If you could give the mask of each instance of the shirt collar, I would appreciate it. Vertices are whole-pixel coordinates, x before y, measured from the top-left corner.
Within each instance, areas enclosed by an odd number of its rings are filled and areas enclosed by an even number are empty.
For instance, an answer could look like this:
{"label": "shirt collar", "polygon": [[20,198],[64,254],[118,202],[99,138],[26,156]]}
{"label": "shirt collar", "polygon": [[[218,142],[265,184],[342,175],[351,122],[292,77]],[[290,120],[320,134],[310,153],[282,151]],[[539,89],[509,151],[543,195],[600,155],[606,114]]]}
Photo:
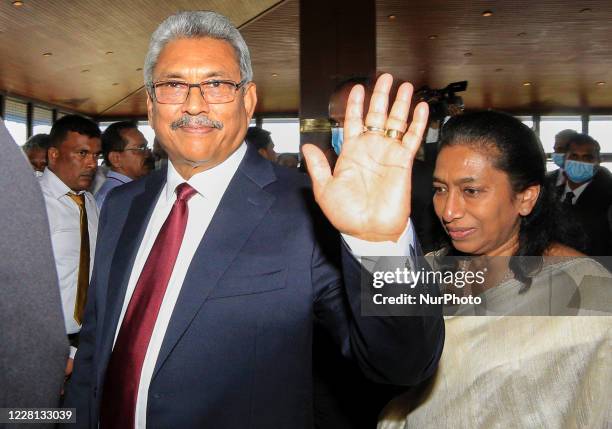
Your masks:
{"label": "shirt collar", "polygon": [[[246,152],[246,144],[242,143],[225,161],[210,169],[201,172],[191,177],[187,182],[190,185],[203,197],[212,201],[220,201]],[[168,203],[174,201],[175,197],[175,190],[178,185],[185,182],[184,178],[177,172],[169,159],[165,196]]]}
{"label": "shirt collar", "polygon": [[107,178],[110,177],[114,178],[122,182],[123,183],[127,183],[132,181],[133,180],[129,177],[113,170],[109,170],[107,174]]}
{"label": "shirt collar", "polygon": [[84,193],[85,191],[76,192],[71,189],[54,173],[47,167],[44,171],[43,176],[39,179],[51,196],[57,199],[62,197],[69,193],[73,193],[78,195]]}
{"label": "shirt collar", "polygon": [[574,204],[575,203],[581,194],[591,182],[592,180],[589,181],[584,183],[579,186],[575,189],[573,190],[569,187],[569,183],[566,181],[564,193],[565,196],[568,192],[572,192],[574,195],[573,199],[572,199]]}

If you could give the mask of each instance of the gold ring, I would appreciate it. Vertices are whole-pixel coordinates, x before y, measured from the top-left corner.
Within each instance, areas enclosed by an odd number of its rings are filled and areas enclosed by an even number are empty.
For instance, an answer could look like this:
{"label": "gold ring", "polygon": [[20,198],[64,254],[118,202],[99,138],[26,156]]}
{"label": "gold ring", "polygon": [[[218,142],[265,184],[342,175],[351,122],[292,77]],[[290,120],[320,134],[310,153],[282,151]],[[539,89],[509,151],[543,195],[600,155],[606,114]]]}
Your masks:
{"label": "gold ring", "polygon": [[387,137],[401,141],[403,136],[405,133],[399,130],[391,129],[386,129],[384,133],[385,137]]}
{"label": "gold ring", "polygon": [[365,132],[370,132],[382,134],[384,135],[385,131],[384,129],[378,127],[372,126],[365,126]]}

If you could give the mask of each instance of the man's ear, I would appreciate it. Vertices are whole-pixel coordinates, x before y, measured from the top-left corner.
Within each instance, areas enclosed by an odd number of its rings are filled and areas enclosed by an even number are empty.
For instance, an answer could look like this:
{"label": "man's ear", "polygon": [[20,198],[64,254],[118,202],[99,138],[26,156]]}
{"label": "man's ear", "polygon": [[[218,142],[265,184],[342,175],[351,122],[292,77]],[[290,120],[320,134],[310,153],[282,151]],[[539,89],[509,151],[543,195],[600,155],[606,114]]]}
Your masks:
{"label": "man's ear", "polygon": [[541,189],[541,185],[531,185],[517,195],[518,203],[518,211],[521,216],[525,216],[529,215],[532,211],[538,199]]}
{"label": "man's ear", "polygon": [[253,116],[257,101],[256,86],[254,82],[249,82],[245,87],[244,92],[245,90],[244,97],[244,103],[245,109],[249,123]]}
{"label": "man's ear", "polygon": [[154,101],[152,100],[148,90],[146,90],[147,97],[146,101],[147,107],[147,112],[149,124],[152,124],[152,118],[154,105]]}
{"label": "man's ear", "polygon": [[114,151],[110,151],[108,157],[112,167],[116,168],[120,168],[121,166],[121,156],[120,152]]}
{"label": "man's ear", "polygon": [[47,151],[47,154],[48,162],[50,165],[55,163],[59,157],[59,152],[58,148],[54,147],[49,147]]}

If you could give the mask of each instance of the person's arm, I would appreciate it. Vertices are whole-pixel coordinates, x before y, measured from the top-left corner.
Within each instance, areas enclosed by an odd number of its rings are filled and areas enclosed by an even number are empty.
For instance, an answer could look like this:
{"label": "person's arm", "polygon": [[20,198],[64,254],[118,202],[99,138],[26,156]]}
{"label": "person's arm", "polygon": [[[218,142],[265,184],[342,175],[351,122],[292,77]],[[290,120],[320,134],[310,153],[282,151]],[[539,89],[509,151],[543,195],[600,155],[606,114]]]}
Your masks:
{"label": "person's arm", "polygon": [[[29,163],[20,148],[14,142],[0,118],[0,187],[3,193],[0,201],[0,282],[2,293],[0,307],[0,407],[57,407],[68,353],[68,344],[64,323],[57,275],[50,238],[49,223],[41,189]],[[41,424],[40,428],[52,426]]]}
{"label": "person's arm", "polygon": [[[430,377],[434,372],[441,354],[444,340],[444,325],[441,313],[441,307],[416,305],[406,308],[405,316],[363,316],[361,286],[373,283],[369,265],[362,266],[345,243],[334,245],[332,228],[325,230],[320,227],[318,236],[323,238],[318,240],[312,259],[312,275],[315,288],[315,317],[334,339],[344,356],[357,362],[363,373],[371,380],[380,383],[413,386]],[[376,264],[388,262],[384,258],[368,258],[368,262],[377,259]],[[395,256],[388,258],[392,264],[404,259]],[[420,258],[414,258],[413,261],[418,264]]]}

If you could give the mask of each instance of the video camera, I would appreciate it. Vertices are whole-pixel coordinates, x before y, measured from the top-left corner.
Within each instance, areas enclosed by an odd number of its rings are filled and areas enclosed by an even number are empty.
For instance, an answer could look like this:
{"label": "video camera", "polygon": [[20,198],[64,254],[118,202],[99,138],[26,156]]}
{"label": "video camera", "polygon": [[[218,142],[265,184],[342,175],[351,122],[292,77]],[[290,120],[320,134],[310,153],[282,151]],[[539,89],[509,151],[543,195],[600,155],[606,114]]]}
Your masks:
{"label": "video camera", "polygon": [[462,92],[466,90],[468,85],[468,81],[452,82],[446,87],[442,89],[432,89],[428,86],[422,86],[415,94],[416,101],[424,101],[429,104],[430,116],[431,120],[440,120],[449,115],[449,106],[456,106],[462,109],[464,106],[462,97],[456,95],[457,92]]}

